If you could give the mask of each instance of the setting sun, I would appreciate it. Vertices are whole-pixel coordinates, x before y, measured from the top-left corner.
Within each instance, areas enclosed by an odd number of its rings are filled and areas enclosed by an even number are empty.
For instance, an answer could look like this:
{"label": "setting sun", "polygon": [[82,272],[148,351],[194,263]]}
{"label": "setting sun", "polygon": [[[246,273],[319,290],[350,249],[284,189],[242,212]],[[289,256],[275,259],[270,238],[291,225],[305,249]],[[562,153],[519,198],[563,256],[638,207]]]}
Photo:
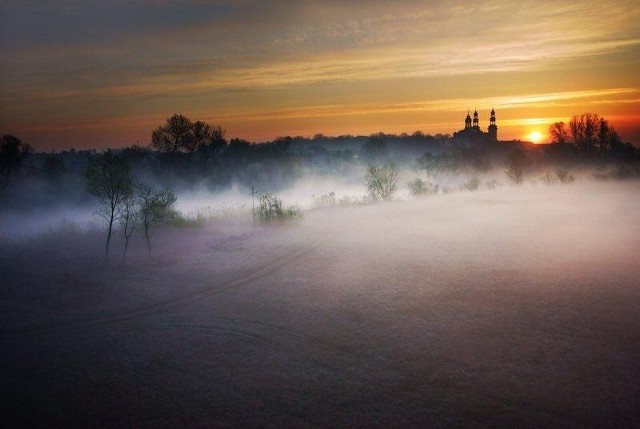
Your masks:
{"label": "setting sun", "polygon": [[535,132],[531,132],[528,136],[528,139],[532,142],[537,144],[538,143],[543,139],[543,134],[538,131],[533,131]]}

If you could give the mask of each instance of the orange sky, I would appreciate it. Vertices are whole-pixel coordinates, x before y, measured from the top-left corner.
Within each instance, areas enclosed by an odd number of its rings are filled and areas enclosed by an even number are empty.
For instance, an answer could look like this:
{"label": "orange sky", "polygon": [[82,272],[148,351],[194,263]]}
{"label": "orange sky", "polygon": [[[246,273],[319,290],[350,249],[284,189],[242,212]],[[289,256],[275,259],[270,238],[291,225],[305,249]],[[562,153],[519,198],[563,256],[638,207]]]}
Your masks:
{"label": "orange sky", "polygon": [[480,127],[487,127],[490,108],[496,107],[499,139],[526,139],[533,130],[546,134],[549,124],[588,111],[608,118],[627,142],[640,143],[640,6],[637,1],[526,2],[494,1],[471,2],[427,1],[250,0],[99,2],[73,0],[64,2],[10,1],[0,4],[1,87],[0,132],[15,134],[39,150],[117,147],[134,143],[149,144],[151,131],[174,112],[227,127],[229,136],[262,141],[285,135],[399,133],[403,132],[450,133],[462,128],[467,109],[480,111]]}

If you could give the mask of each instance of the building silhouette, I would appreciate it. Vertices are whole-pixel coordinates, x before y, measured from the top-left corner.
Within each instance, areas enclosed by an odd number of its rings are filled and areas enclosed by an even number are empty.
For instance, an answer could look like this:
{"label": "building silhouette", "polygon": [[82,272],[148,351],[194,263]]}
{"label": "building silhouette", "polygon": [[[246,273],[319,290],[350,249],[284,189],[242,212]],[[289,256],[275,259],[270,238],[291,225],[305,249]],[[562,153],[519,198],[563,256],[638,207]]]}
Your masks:
{"label": "building silhouette", "polygon": [[495,111],[492,107],[490,121],[487,132],[482,131],[479,124],[479,116],[477,110],[474,111],[473,118],[472,120],[469,111],[465,119],[465,128],[453,134],[453,143],[456,144],[466,146],[474,146],[498,142],[497,135],[497,129]]}

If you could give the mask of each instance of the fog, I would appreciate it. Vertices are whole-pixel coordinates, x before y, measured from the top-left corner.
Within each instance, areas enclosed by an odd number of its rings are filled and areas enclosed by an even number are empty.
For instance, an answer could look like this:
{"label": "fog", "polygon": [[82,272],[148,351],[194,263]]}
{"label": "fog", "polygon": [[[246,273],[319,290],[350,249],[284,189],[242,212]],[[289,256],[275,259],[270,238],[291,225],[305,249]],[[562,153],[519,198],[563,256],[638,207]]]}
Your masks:
{"label": "fog", "polygon": [[[238,181],[215,193],[201,185],[177,190],[177,208],[187,219],[209,213],[204,223],[166,225],[153,231],[151,255],[140,234],[135,234],[126,262],[122,263],[122,236],[116,230],[109,262],[104,261],[105,230],[91,200],[1,212],[0,370],[3,420],[13,427],[631,427],[640,425],[636,407],[640,392],[640,323],[637,316],[640,309],[640,188],[638,180],[596,181],[585,171],[572,183],[543,184],[532,174],[520,185],[509,184],[500,168],[481,174],[477,191],[461,188],[471,175],[438,176],[441,193],[418,198],[409,194],[405,183],[420,174],[406,167],[401,168],[398,193],[388,203],[367,201],[361,166],[344,175],[322,175],[308,169],[291,185],[273,191],[286,203],[299,206],[303,217],[280,224],[261,225],[252,221],[250,189]],[[334,191],[337,203],[321,208],[317,197]]]}

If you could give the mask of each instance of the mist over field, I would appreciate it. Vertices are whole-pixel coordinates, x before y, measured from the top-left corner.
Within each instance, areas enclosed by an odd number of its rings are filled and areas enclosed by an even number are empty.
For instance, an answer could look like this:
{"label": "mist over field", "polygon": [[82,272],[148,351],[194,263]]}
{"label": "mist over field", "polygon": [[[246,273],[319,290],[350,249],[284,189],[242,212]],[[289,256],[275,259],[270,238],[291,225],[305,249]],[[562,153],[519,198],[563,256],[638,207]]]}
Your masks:
{"label": "mist over field", "polygon": [[640,429],[640,0],[527,1],[195,0],[0,1],[0,428],[161,428],[296,428],[503,428]]}
{"label": "mist over field", "polygon": [[[81,199],[68,206],[2,214],[0,324],[3,420],[12,426],[59,427],[632,427],[640,424],[636,406],[640,393],[640,321],[640,223],[640,188],[637,180],[594,180],[591,171],[574,171],[576,182],[544,184],[532,173],[522,185],[509,184],[501,167],[484,172],[477,190],[464,189],[468,175],[441,175],[436,179],[449,191],[421,197],[412,196],[405,185],[417,172],[403,166],[393,201],[369,202],[362,179],[365,168],[356,166],[350,174],[330,177],[307,171],[277,193],[286,203],[298,205],[303,216],[291,222],[262,225],[252,221],[250,192],[238,183],[216,193],[199,186],[177,191],[177,208],[188,219],[202,218],[202,223],[165,225],[154,232],[150,256],[141,237],[135,235],[125,263],[121,263],[122,238],[116,230],[110,262],[104,262],[104,225],[92,215],[96,202]],[[335,193],[329,204],[319,196]]]}

